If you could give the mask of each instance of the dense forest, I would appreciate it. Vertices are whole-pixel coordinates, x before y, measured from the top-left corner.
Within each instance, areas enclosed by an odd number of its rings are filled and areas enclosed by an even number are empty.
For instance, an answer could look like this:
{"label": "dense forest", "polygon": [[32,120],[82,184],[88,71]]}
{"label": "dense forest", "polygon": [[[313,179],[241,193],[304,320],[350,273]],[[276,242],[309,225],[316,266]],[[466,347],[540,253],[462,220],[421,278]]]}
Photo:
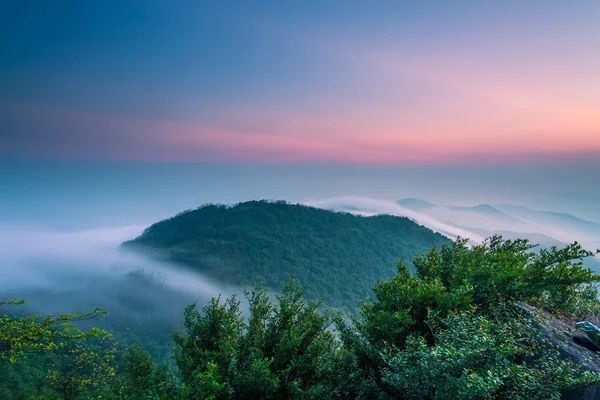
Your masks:
{"label": "dense forest", "polygon": [[353,310],[369,295],[372,282],[395,274],[395,262],[402,259],[408,262],[420,251],[449,242],[447,238],[406,218],[387,215],[366,217],[281,202],[253,201],[232,206],[208,205],[157,223],[148,228],[141,236],[124,244],[124,248],[152,250],[152,256],[157,256],[189,266],[221,282],[246,286],[260,283],[270,289],[279,289],[293,274],[299,284],[311,284],[306,293],[313,299],[325,295],[325,305]]}
{"label": "dense forest", "polygon": [[[550,315],[570,321],[599,322],[600,306],[596,285],[600,277],[583,267],[582,260],[594,255],[576,243],[562,248],[536,249],[526,240],[505,240],[497,235],[472,248],[462,238],[452,242],[406,219],[394,217],[361,217],[282,203],[250,202],[233,207],[207,206],[156,224],[127,246],[151,248],[160,256],[188,262],[206,273],[231,261],[225,276],[231,282],[262,282],[240,296],[216,297],[204,303],[194,303],[181,307],[182,324],[171,329],[169,354],[156,358],[152,336],[163,338],[166,327],[151,327],[132,339],[102,324],[112,310],[97,309],[69,314],[44,315],[21,312],[25,301],[4,299],[0,304],[0,399],[445,399],[559,399],[561,395],[600,387],[600,372],[565,355],[565,350],[550,343],[539,315]],[[353,309],[339,297],[328,303],[323,302],[329,282],[337,295],[359,297],[351,290],[362,290],[362,303]],[[310,262],[328,271],[315,281]],[[263,262],[264,268],[242,261],[245,254]],[[600,355],[582,347],[589,357],[600,365]],[[137,285],[152,277],[142,274],[131,277]],[[391,259],[383,272],[367,263],[384,263]],[[158,282],[150,281],[154,291],[164,290]],[[282,281],[274,297],[270,287]],[[351,280],[372,279],[363,286]],[[132,295],[138,286],[126,286]],[[412,259],[403,259],[400,254],[412,254]],[[268,262],[268,257],[288,257]],[[326,254],[329,249],[342,260]],[[317,246],[311,257],[310,244]],[[293,256],[299,257],[296,271]]]}

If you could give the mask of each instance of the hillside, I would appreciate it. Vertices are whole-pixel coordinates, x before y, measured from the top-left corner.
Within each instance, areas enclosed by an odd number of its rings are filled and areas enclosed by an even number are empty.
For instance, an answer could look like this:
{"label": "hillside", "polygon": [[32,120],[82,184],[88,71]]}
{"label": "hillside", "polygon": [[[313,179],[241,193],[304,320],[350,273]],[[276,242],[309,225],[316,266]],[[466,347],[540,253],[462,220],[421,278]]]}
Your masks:
{"label": "hillside", "polygon": [[252,201],[233,206],[209,205],[154,224],[136,239],[123,243],[124,249],[151,250],[153,255],[186,265],[224,283],[250,285],[261,282],[268,288],[278,289],[294,274],[300,284],[311,284],[308,294],[314,298],[326,294],[326,305],[354,309],[370,292],[370,288],[376,280],[391,276],[396,272],[395,261],[402,259],[410,261],[417,252],[449,242],[447,238],[406,218],[386,215],[366,217],[280,202]]}

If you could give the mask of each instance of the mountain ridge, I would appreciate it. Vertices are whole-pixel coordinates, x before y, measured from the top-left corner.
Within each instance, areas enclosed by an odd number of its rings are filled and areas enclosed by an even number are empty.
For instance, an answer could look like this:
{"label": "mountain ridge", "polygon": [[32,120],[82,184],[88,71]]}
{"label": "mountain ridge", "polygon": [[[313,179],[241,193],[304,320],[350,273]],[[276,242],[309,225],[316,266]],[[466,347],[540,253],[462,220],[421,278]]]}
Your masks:
{"label": "mountain ridge", "polygon": [[302,284],[311,284],[307,293],[316,299],[326,294],[326,305],[351,309],[370,294],[371,282],[392,276],[396,270],[395,262],[403,258],[408,264],[418,252],[449,242],[448,238],[406,218],[388,215],[363,216],[277,201],[251,201],[230,206],[208,205],[181,213],[173,217],[153,224],[138,237],[122,244],[125,249],[150,252],[154,257],[160,257],[182,264],[227,284],[250,285],[261,283],[267,287],[277,289],[293,275]]}

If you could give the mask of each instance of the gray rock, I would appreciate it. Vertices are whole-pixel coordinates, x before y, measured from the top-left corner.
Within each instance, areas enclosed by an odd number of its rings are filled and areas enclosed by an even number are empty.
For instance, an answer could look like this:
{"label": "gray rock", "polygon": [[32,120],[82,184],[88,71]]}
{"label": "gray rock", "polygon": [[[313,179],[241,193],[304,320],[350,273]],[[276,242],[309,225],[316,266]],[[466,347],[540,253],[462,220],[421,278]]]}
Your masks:
{"label": "gray rock", "polygon": [[[526,314],[530,316],[536,321],[541,329],[541,337],[547,340],[548,344],[554,348],[559,352],[559,358],[572,360],[579,365],[585,370],[596,372],[600,372],[600,354],[596,345],[580,331],[575,329],[575,323],[577,320],[574,316],[563,314],[559,315],[555,315],[532,306],[521,303],[518,307]],[[600,400],[600,386],[589,386],[582,388],[569,390],[562,393],[561,399],[568,400]]]}

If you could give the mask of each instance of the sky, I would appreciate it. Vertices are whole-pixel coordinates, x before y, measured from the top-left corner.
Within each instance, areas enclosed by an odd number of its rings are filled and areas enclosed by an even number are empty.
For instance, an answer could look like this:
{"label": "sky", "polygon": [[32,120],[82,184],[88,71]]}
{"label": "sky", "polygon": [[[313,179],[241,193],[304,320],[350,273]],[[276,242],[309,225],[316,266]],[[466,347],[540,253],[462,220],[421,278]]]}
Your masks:
{"label": "sky", "polygon": [[334,163],[417,164],[434,165],[599,159],[600,155],[600,5],[597,1],[454,1],[398,1],[364,2],[332,1],[197,2],[136,1],[4,1],[0,7],[0,118],[3,125],[0,154],[24,158],[172,162]]}
{"label": "sky", "polygon": [[600,165],[600,4],[597,0],[415,1],[209,1],[35,1],[7,0],[0,3],[0,222],[24,219],[34,222],[83,218],[93,204],[93,223],[105,222],[118,213],[120,222],[145,223],[206,202],[231,202],[262,198],[310,201],[341,195],[356,195],[389,199],[417,197],[443,204],[494,202],[520,203],[600,220],[600,190],[596,180]]}

